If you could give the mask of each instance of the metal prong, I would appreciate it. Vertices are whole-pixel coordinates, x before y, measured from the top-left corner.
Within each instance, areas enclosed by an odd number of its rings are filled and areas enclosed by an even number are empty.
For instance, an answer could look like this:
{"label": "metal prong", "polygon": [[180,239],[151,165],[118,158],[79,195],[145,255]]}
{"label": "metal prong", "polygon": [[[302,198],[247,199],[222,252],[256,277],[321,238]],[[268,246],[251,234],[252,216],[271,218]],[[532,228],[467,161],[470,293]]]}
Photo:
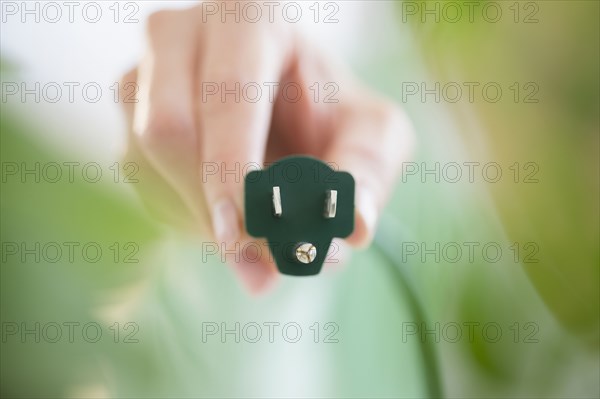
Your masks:
{"label": "metal prong", "polygon": [[274,216],[279,217],[283,216],[282,215],[282,206],[280,192],[280,188],[279,186],[275,186],[273,187],[272,196],[272,200],[273,206]]}
{"label": "metal prong", "polygon": [[335,218],[336,214],[337,206],[337,190],[327,190],[326,192],[326,196],[324,212],[324,217],[328,219],[333,218]]}

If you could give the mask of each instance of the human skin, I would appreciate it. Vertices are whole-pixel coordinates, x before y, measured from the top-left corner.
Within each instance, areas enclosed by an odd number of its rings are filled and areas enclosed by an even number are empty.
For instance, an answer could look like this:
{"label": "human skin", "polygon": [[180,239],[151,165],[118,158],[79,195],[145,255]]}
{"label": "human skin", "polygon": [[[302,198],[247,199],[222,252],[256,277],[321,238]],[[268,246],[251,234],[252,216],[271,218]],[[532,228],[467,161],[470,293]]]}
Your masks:
{"label": "human skin", "polygon": [[[243,177],[220,174],[208,175],[203,167],[210,164],[229,170],[243,170],[245,164],[262,165],[288,155],[303,154],[314,156],[352,174],[356,182],[356,199],[355,231],[345,241],[355,247],[366,247],[372,239],[379,216],[390,195],[402,164],[411,154],[414,144],[414,135],[409,119],[397,105],[358,82],[345,68],[303,39],[292,24],[234,22],[230,17],[224,23],[218,18],[203,19],[201,6],[183,10],[164,10],[151,15],[147,22],[147,48],[139,64],[122,78],[122,87],[135,87],[137,102],[123,102],[129,125],[128,158],[138,163],[153,186],[141,196],[166,219],[179,220],[189,229],[210,234],[228,249],[243,248],[245,243],[256,240],[248,236],[243,227]],[[258,101],[236,100],[234,95],[206,95],[206,82],[226,85],[227,90],[253,81],[265,89],[265,83],[278,82],[280,88],[288,82],[298,86],[303,94],[299,101],[292,102],[279,91],[271,100],[264,90]],[[263,250],[259,261],[248,262],[249,254],[231,263],[243,283],[253,292],[262,292],[276,280],[277,269]],[[322,88],[327,82],[334,82],[339,89],[332,104],[320,98],[316,102],[310,87],[316,83]]]}

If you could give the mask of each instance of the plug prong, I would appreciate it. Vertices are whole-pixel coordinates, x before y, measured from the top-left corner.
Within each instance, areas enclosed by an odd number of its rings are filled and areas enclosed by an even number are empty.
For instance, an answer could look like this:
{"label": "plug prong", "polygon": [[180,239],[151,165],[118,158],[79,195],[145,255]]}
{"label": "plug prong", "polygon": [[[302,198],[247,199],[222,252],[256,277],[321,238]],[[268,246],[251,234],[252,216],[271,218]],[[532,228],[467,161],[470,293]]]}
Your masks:
{"label": "plug prong", "polygon": [[337,190],[327,190],[326,192],[326,196],[324,212],[324,217],[328,219],[335,218],[336,214],[337,206]]}
{"label": "plug prong", "polygon": [[280,192],[280,187],[278,186],[274,186],[272,190],[272,199],[274,216],[279,217],[283,216],[282,215],[282,206]]}

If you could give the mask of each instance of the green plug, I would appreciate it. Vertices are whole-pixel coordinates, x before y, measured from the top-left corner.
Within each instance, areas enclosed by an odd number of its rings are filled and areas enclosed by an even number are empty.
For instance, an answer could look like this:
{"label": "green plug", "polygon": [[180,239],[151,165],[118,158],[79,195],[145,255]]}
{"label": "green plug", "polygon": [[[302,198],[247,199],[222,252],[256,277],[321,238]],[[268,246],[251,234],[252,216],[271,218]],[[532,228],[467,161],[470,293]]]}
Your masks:
{"label": "green plug", "polygon": [[245,212],[246,228],[251,237],[266,237],[276,265],[282,274],[302,276],[319,274],[325,259],[333,237],[346,238],[354,231],[354,194],[355,184],[352,175],[346,172],[339,172],[317,159],[304,156],[292,156],[281,159],[264,170],[250,172],[245,179]]}

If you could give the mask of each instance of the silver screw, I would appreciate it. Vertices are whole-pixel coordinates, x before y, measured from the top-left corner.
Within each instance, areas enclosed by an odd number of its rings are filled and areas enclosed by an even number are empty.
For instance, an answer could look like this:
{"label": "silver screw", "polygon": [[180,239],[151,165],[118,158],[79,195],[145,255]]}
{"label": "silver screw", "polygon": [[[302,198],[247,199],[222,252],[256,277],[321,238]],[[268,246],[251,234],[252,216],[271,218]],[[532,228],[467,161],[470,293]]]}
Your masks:
{"label": "silver screw", "polygon": [[296,258],[301,262],[305,264],[311,263],[316,257],[317,252],[316,248],[313,244],[309,243],[300,243],[296,248]]}

